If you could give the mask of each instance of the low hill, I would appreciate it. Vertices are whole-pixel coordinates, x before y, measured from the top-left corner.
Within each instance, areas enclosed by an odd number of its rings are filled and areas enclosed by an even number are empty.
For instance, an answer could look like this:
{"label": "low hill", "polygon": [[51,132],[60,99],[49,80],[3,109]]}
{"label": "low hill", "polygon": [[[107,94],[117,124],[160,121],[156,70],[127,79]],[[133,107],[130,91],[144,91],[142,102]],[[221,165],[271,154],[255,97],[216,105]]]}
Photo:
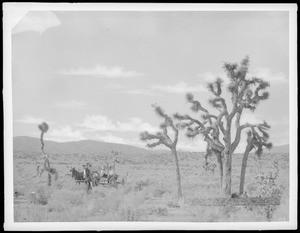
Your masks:
{"label": "low hill", "polygon": [[[73,153],[92,154],[101,153],[108,153],[113,150],[116,151],[127,154],[137,155],[140,154],[147,154],[151,152],[145,149],[123,144],[111,143],[104,142],[91,140],[87,140],[67,142],[60,142],[50,141],[44,140],[45,146],[45,152],[50,153],[60,153],[64,154]],[[41,146],[40,139],[31,137],[23,136],[13,137],[13,147],[14,151],[24,151],[41,152]]]}
{"label": "low hill", "polygon": [[289,144],[285,145],[279,146],[275,146],[269,151],[272,153],[289,153]]}
{"label": "low hill", "polygon": [[[50,141],[44,140],[45,144],[45,151],[52,153],[79,153],[92,154],[101,152],[104,153],[108,153],[112,150],[119,151],[125,153],[138,154],[143,153],[143,154],[147,153],[151,153],[152,151],[137,147],[123,144],[103,142],[99,141],[91,140],[86,140],[67,142],[60,142]],[[14,151],[34,151],[41,152],[41,146],[40,139],[32,137],[24,136],[18,136],[13,138],[13,143]],[[289,153],[289,144],[285,145],[279,146],[275,146],[269,151],[272,153]],[[163,153],[169,151],[165,149],[159,149],[154,151],[157,153]]]}

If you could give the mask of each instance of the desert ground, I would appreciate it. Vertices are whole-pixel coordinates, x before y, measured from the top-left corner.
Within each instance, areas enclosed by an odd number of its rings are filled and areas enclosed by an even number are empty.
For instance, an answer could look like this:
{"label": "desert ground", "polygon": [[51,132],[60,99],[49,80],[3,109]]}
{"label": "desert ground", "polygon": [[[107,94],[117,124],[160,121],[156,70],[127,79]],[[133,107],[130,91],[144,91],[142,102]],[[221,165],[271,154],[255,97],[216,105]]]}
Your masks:
{"label": "desert ground", "polygon": [[[218,171],[205,173],[203,167],[203,153],[189,152],[178,152],[182,184],[183,202],[177,203],[175,167],[171,154],[167,151],[152,151],[150,155],[133,156],[120,153],[116,167],[116,173],[121,177],[126,177],[124,186],[120,184],[117,188],[101,186],[94,186],[89,194],[87,193],[85,184],[77,185],[70,175],[70,168],[75,167],[80,170],[84,163],[90,162],[94,168],[100,167],[104,161],[109,159],[109,154],[50,154],[51,167],[56,168],[59,174],[58,181],[53,181],[51,186],[47,186],[47,173],[37,176],[36,166],[44,164],[42,153],[34,152],[14,151],[14,222],[58,222],[81,221],[121,221],[190,222],[233,222],[240,221],[244,222],[271,221],[288,221],[289,207],[288,199],[289,179],[289,153],[266,153],[258,160],[254,154],[249,156],[246,178],[245,189],[248,197],[272,197],[274,192],[280,193],[280,206],[249,205],[219,204],[217,200],[223,198],[223,193],[220,189]],[[233,155],[232,192],[238,192],[242,154]],[[273,185],[269,185],[261,182],[255,178],[259,173],[265,176],[276,173],[276,168],[279,173]],[[31,192],[36,192],[36,201],[32,200]],[[216,163],[213,157],[211,163]]]}

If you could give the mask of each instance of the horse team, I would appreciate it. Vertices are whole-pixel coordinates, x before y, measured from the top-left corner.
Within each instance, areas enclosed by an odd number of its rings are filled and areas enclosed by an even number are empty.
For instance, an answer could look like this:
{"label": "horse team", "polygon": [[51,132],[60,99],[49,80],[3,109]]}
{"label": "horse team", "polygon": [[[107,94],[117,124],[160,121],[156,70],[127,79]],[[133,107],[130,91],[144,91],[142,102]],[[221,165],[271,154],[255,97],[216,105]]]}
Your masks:
{"label": "horse team", "polygon": [[87,186],[87,190],[91,190],[93,186],[98,186],[101,182],[101,181],[105,180],[107,182],[104,184],[109,184],[110,180],[111,182],[113,177],[115,182],[111,185],[115,187],[116,187],[116,180],[118,176],[117,174],[116,176],[114,169],[110,166],[102,166],[100,170],[101,171],[99,171],[92,169],[92,167],[90,163],[85,164],[87,165],[83,165],[83,171],[79,171],[74,168],[74,167],[70,170],[72,178],[75,180],[76,184],[85,183]]}

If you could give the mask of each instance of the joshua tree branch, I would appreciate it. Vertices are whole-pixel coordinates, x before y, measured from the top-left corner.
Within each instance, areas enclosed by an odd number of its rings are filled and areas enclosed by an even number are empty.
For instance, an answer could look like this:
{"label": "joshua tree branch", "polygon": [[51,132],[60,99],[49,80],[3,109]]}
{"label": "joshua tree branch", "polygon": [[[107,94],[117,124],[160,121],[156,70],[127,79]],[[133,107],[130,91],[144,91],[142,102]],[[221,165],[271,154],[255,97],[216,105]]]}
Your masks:
{"label": "joshua tree branch", "polygon": [[224,149],[225,148],[221,145],[216,144],[209,136],[205,135],[204,140],[214,149],[219,151],[223,151]]}
{"label": "joshua tree branch", "polygon": [[147,141],[156,140],[154,139],[159,140],[156,142],[147,144],[147,147],[149,144],[149,147],[154,147],[156,144],[156,146],[162,144],[168,147],[172,146],[171,145],[170,141],[168,140],[170,139],[165,138],[165,136],[159,133],[155,134],[151,134],[145,131],[146,132],[141,133],[140,135],[140,139],[143,141]]}

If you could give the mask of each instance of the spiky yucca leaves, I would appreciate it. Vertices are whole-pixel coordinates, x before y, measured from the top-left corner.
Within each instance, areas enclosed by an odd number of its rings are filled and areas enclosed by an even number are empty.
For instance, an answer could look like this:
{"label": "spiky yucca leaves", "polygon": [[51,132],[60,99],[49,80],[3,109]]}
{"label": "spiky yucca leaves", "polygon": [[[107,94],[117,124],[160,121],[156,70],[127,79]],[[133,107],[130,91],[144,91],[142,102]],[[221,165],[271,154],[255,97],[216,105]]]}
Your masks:
{"label": "spiky yucca leaves", "polygon": [[187,93],[186,95],[186,99],[190,104],[191,102],[191,106],[190,109],[195,112],[201,111],[205,112],[209,112],[204,108],[203,108],[199,101],[194,100],[194,98],[193,94],[189,93]]}
{"label": "spiky yucca leaves", "polygon": [[[155,142],[151,142],[147,144],[147,148],[148,147],[152,148],[162,144],[166,146],[171,149],[175,147],[177,143],[178,139],[178,130],[171,117],[167,115],[163,109],[155,104],[152,104],[154,105],[150,105],[153,107],[156,114],[163,119],[163,122],[158,127],[162,130],[154,134],[152,134],[146,131],[142,132],[140,135],[140,139],[145,142],[147,141],[158,140]],[[168,128],[171,128],[175,134],[173,142],[171,139],[168,135]]]}
{"label": "spiky yucca leaves", "polygon": [[223,80],[221,78],[217,78],[215,82],[208,83],[207,88],[208,86],[208,90],[214,94],[216,96],[220,96],[222,93],[222,86]]}

